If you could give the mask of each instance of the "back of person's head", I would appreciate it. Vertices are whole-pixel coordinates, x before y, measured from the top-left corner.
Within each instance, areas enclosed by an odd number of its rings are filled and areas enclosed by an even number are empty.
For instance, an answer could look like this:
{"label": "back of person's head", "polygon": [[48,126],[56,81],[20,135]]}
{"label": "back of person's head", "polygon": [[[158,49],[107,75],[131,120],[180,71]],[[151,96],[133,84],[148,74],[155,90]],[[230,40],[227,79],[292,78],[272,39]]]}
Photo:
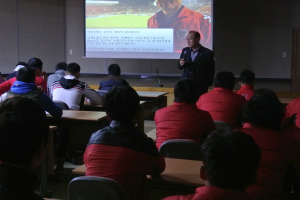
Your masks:
{"label": "back of person's head", "polygon": [[35,160],[36,157],[43,147],[46,147],[49,131],[49,127],[45,112],[41,105],[37,102],[31,99],[23,97],[14,97],[6,100],[0,104],[0,160],[6,162],[24,166],[30,167]]}
{"label": "back of person's head", "polygon": [[57,64],[55,68],[56,72],[58,70],[64,70],[65,72],[67,65],[65,62],[61,62]]}
{"label": "back of person's head", "polygon": [[71,75],[75,75],[79,73],[81,69],[82,68],[78,65],[80,64],[74,63],[69,63],[66,68],[66,71]]}
{"label": "back of person's head", "polygon": [[256,176],[256,172],[259,166],[261,155],[259,147],[256,144],[251,136],[243,133],[239,131],[232,131],[228,129],[226,130],[217,130],[213,132],[207,137],[202,145],[203,162],[205,170],[206,177],[210,185],[224,189],[244,191],[250,184],[254,183]]}
{"label": "back of person's head", "polygon": [[27,67],[27,64],[24,62],[21,61],[17,63],[16,66],[16,67],[20,65],[26,67]]}
{"label": "back of person's head", "polygon": [[120,68],[118,64],[111,64],[108,68],[108,73],[109,75],[120,76],[121,72]]}
{"label": "back of person's head", "polygon": [[28,83],[34,83],[35,81],[35,73],[33,69],[28,67],[24,67],[22,68],[17,71],[16,78],[19,82],[20,81]]}
{"label": "back of person's head", "polygon": [[191,79],[180,79],[176,84],[174,88],[174,95],[175,97],[174,102],[183,103],[193,103],[193,104],[197,102],[198,98],[196,94],[196,86],[195,82]]}
{"label": "back of person's head", "polygon": [[214,85],[215,87],[219,87],[226,88],[232,90],[234,88],[235,84],[235,78],[232,72],[226,71],[223,71],[219,72],[215,75],[214,79],[213,83],[214,81]]}
{"label": "back of person's head", "polygon": [[246,69],[242,71],[240,75],[240,82],[243,84],[252,84],[255,80],[255,74],[251,71]]}
{"label": "back of person's head", "polygon": [[243,111],[242,121],[247,122],[257,126],[271,129],[275,130],[279,130],[281,125],[281,123],[285,115],[285,112],[284,107],[279,100],[277,96],[274,92],[269,89],[260,89],[256,91],[255,92],[251,98],[246,104]]}
{"label": "back of person's head", "polygon": [[30,58],[28,62],[27,61],[27,66],[33,69],[34,70],[38,69],[42,70],[43,62],[38,58]]}
{"label": "back of person's head", "polygon": [[127,85],[126,86],[114,87],[111,91],[107,93],[103,96],[102,101],[103,107],[107,114],[112,120],[116,120],[127,121],[133,120],[137,113],[139,108],[139,97],[136,91],[131,87]]}

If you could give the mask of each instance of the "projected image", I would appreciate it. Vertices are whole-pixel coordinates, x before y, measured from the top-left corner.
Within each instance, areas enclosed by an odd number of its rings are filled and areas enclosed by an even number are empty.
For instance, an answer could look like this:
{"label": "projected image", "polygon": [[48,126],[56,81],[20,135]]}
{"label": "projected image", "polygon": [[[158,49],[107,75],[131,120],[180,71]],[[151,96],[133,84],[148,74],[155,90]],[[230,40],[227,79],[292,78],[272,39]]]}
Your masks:
{"label": "projected image", "polygon": [[174,58],[181,52],[182,48],[186,47],[186,37],[189,30],[197,30],[201,35],[201,44],[206,47],[212,49],[212,28],[211,0],[121,0],[117,1],[105,0],[101,1],[93,0],[86,0],[86,56],[98,57],[95,52],[132,52],[132,58],[141,58],[137,53],[154,53],[151,57],[155,58],[155,53],[166,53],[166,56]]}

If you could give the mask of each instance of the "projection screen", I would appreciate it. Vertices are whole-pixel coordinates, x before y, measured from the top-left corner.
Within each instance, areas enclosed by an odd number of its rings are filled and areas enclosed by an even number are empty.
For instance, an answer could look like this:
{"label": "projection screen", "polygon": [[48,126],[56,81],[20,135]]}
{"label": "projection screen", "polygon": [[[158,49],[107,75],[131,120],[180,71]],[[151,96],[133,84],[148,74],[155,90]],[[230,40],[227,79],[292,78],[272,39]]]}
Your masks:
{"label": "projection screen", "polygon": [[212,26],[213,22],[212,13],[212,0],[117,0],[104,0],[100,1],[96,0],[85,0],[85,57],[100,58],[118,58],[163,59],[178,59],[182,49],[187,46],[186,41],[186,36],[191,29],[200,32],[201,36],[200,44],[212,50]]}

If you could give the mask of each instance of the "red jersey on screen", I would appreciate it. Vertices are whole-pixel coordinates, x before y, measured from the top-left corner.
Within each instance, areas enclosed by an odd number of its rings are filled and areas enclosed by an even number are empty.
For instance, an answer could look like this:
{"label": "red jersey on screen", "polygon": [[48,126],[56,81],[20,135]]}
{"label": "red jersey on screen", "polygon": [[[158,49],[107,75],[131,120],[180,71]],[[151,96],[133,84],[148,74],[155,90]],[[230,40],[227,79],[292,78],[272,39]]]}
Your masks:
{"label": "red jersey on screen", "polygon": [[195,11],[187,9],[186,7],[182,6],[173,17],[169,20],[164,20],[166,15],[161,11],[160,11],[150,18],[148,20],[148,28],[173,28],[174,48],[174,52],[180,53],[182,49],[187,45],[186,37],[191,30],[200,32],[201,38],[200,43],[204,46],[208,47],[208,44],[210,44],[211,34],[211,25],[209,17],[206,19],[204,15]]}
{"label": "red jersey on screen", "polygon": [[250,100],[250,99],[253,95],[254,93],[253,86],[251,86],[246,84],[244,85],[240,88],[241,89],[237,91],[236,94],[242,95],[247,101]]}

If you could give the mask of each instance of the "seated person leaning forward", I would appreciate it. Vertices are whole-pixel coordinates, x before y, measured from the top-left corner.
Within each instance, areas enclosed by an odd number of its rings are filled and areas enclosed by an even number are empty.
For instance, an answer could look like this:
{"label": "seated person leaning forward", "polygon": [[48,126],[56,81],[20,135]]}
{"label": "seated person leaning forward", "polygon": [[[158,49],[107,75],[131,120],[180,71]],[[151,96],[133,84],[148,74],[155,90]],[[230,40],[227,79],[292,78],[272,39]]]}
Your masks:
{"label": "seated person leaning forward", "polygon": [[202,145],[203,165],[200,169],[200,178],[204,180],[207,186],[197,188],[195,194],[184,196],[173,196],[165,198],[164,200],[202,200],[200,199],[209,200],[248,200],[252,199],[250,195],[246,194],[246,188],[256,181],[256,172],[259,166],[261,156],[259,147],[256,145],[252,137],[239,131],[232,131],[228,130],[217,130],[211,133]]}
{"label": "seated person leaning forward", "polygon": [[40,104],[31,99],[23,97],[14,97],[4,101],[0,105],[0,200],[43,200],[43,198],[35,192],[36,187],[39,182],[39,177],[36,169],[40,164],[45,156],[48,139],[49,127],[45,112]]}
{"label": "seated person leaning forward", "polygon": [[144,133],[138,132],[135,126],[138,120],[137,120],[139,105],[139,97],[135,90],[129,86],[123,86],[119,87],[115,87],[103,97],[103,106],[108,116],[113,120],[110,125],[96,132],[91,136],[84,155],[84,162],[86,166],[86,176],[99,176],[109,178],[118,182],[122,187],[130,200],[143,200],[148,198],[148,190],[146,184],[147,175],[157,175],[163,172],[165,168],[164,158],[160,156],[156,147],[152,139],[147,137]]}
{"label": "seated person leaning forward", "polygon": [[211,116],[208,112],[197,108],[196,104],[197,98],[196,90],[196,86],[194,81],[190,79],[182,79],[177,82],[174,88],[174,94],[175,98],[173,104],[167,107],[163,108],[159,110],[155,113],[156,135],[157,136],[156,143],[157,148],[159,149],[162,143],[170,139],[190,139],[202,143],[205,137],[216,128]]}
{"label": "seated person leaning forward", "polygon": [[84,82],[79,81],[80,71],[81,70],[80,66],[76,63],[71,63],[67,65],[65,75],[66,73],[66,76],[61,78],[59,81],[55,81],[52,86],[52,97],[53,101],[61,101],[66,103],[70,109],[71,110],[80,110],[81,105],[83,105],[84,101],[84,96],[89,99],[92,103],[97,104],[101,104],[102,97],[96,92],[92,89]]}
{"label": "seated person leaning forward", "polygon": [[291,192],[293,186],[294,197],[296,195],[298,196],[294,199],[300,199],[300,192],[299,188],[300,182],[300,145],[299,141],[300,133],[300,129],[292,126],[282,127],[282,120],[285,114],[283,106],[274,92],[268,89],[259,89],[254,94],[250,100],[247,103],[244,109],[242,118],[245,123],[243,127],[242,131],[252,136],[257,145],[260,147],[262,153],[262,157],[259,168],[257,172],[257,178],[256,183],[247,188],[247,192],[256,199],[293,199]]}
{"label": "seated person leaning forward", "polygon": [[3,94],[0,98],[0,102],[4,101],[5,99],[10,98],[14,96],[21,96],[33,99],[34,100],[41,104],[45,111],[49,113],[54,117],[61,117],[62,115],[62,109],[54,103],[53,102],[48,96],[38,89],[35,83],[36,78],[34,70],[28,67],[24,67],[20,69],[19,69],[16,76],[16,80],[13,84],[11,88],[8,92]]}
{"label": "seated person leaning forward", "polygon": [[209,112],[212,117],[214,121],[221,121],[225,122],[231,126],[231,127],[235,127],[236,125],[240,125],[240,116],[242,112],[244,106],[246,102],[247,102],[245,98],[240,95],[236,94],[232,91],[235,85],[235,78],[232,72],[223,71],[216,74],[213,82],[215,86],[213,90],[200,96],[199,100],[196,104],[198,108]]}
{"label": "seated person leaning forward", "polygon": [[126,80],[120,77],[121,71],[121,70],[118,64],[111,64],[108,68],[108,76],[100,81],[100,83],[99,90],[103,90],[108,91],[113,90],[111,89],[115,86],[129,85]]}

